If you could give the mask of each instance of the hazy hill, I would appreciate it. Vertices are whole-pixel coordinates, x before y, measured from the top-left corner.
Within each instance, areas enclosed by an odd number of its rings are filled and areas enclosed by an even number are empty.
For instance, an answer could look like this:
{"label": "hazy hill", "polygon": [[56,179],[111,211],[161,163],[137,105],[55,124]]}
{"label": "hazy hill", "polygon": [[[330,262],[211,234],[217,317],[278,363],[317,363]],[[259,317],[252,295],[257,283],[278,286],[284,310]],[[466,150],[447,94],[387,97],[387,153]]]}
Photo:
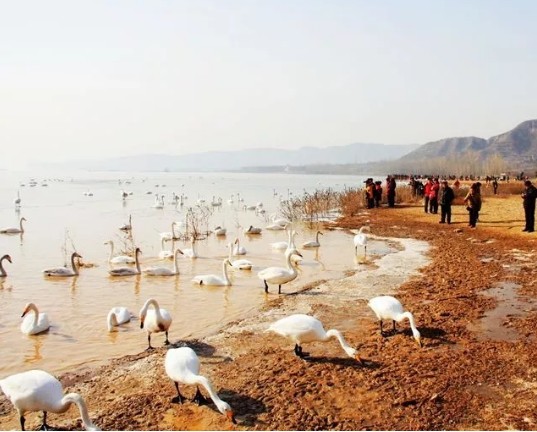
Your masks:
{"label": "hazy hill", "polygon": [[415,149],[418,145],[399,145],[365,144],[356,143],[348,145],[321,148],[315,147],[305,147],[295,150],[264,148],[235,151],[217,151],[179,155],[147,154],[97,160],[85,160],[73,161],[63,164],[46,164],[46,168],[60,168],[68,166],[72,169],[115,171],[219,171],[240,170],[246,167],[289,166],[287,165],[300,166],[319,164],[331,164],[364,163],[383,160],[394,160]]}
{"label": "hazy hill", "polygon": [[497,154],[501,156],[511,168],[523,168],[534,167],[537,160],[537,120],[529,120],[520,124],[513,129],[502,134],[486,139],[475,137],[466,137],[448,138],[428,143],[400,158],[401,162],[411,161],[415,161],[434,158],[455,156],[460,157],[465,153],[471,151],[483,160],[490,156]]}

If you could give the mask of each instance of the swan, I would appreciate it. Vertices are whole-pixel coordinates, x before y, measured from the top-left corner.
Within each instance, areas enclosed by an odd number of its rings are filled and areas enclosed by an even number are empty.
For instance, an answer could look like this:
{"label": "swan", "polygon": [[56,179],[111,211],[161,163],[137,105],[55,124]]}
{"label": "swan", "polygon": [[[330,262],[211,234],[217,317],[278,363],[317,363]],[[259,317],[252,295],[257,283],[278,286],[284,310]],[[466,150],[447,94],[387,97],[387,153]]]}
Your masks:
{"label": "swan", "polygon": [[183,255],[192,259],[198,258],[198,254],[195,245],[196,240],[194,234],[191,238],[191,248],[183,249]]}
{"label": "swan", "polygon": [[297,234],[296,230],[292,230],[288,229],[287,232],[288,236],[288,240],[287,242],[283,241],[271,243],[271,247],[274,249],[279,250],[286,250],[290,248],[292,248],[296,249],[296,247],[294,244],[294,238]]}
{"label": "swan", "polygon": [[227,266],[232,264],[228,258],[223,259],[222,267],[223,275],[222,277],[213,274],[201,275],[196,275],[191,281],[200,285],[223,286],[230,286],[231,282],[229,279],[227,272]]}
{"label": "swan", "polygon": [[119,230],[124,231],[131,231],[132,229],[132,218],[130,214],[129,217],[129,222],[120,227]]}
{"label": "swan", "polygon": [[139,255],[141,252],[140,248],[136,248],[135,253],[135,264],[136,268],[135,269],[127,267],[121,267],[114,269],[109,270],[109,272],[110,276],[127,276],[138,275],[142,272],[140,270]]}
{"label": "swan", "polygon": [[266,226],[265,229],[270,230],[284,230],[286,229],[286,225],[282,225],[273,223]]}
{"label": "swan", "polygon": [[75,258],[82,258],[77,252],[73,252],[71,256],[71,268],[63,267],[59,267],[47,269],[43,270],[43,273],[47,276],[63,277],[67,277],[78,276],[79,274],[77,263],[75,262]]}
{"label": "swan", "polygon": [[6,260],[10,263],[12,263],[12,261],[10,255],[6,254],[0,258],[0,278],[7,277],[7,273],[4,268],[3,265],[3,261]]}
{"label": "swan", "polygon": [[105,245],[109,244],[111,248],[110,251],[109,260],[108,258],[109,263],[116,264],[133,264],[135,263],[135,259],[131,256],[123,255],[114,256],[114,242],[111,240],[108,241],[103,244]]}
{"label": "swan", "polygon": [[246,255],[247,251],[246,250],[243,246],[240,246],[240,242],[238,236],[235,240],[235,245],[233,248],[233,255],[237,256],[238,255]]}
{"label": "swan", "polygon": [[217,226],[213,231],[216,236],[225,236],[227,232],[227,229],[220,226]]}
{"label": "swan", "polygon": [[297,251],[286,251],[286,258],[287,268],[281,267],[269,267],[258,272],[258,277],[264,282],[265,288],[265,292],[268,293],[268,283],[274,284],[278,284],[279,288],[278,290],[278,294],[281,294],[281,285],[289,282],[295,279],[298,273],[291,263],[291,259],[292,255],[303,256]]}
{"label": "swan", "polygon": [[251,261],[244,259],[232,260],[232,255],[233,243],[229,243],[228,245],[229,251],[229,256],[228,258],[230,262],[232,267],[241,270],[251,270],[252,266],[253,265]]}
{"label": "swan", "polygon": [[[174,255],[173,251],[171,250],[166,250],[165,247],[165,240],[163,239],[161,239],[161,250],[158,255],[160,259],[173,259]],[[172,246],[173,248],[173,244],[172,242]]]}
{"label": "swan", "polygon": [[179,383],[189,385],[197,385],[197,390],[194,399],[198,404],[206,401],[202,395],[198,386],[200,385],[204,387],[220,412],[225,415],[232,423],[236,423],[233,411],[230,406],[217,395],[211,383],[206,377],[199,375],[200,365],[199,359],[195,352],[189,347],[172,348],[167,351],[165,359],[165,370],[170,379],[174,382],[177,392],[177,396],[172,399],[172,403],[183,403],[183,397],[179,390]]}
{"label": "swan", "polygon": [[319,239],[319,235],[323,235],[324,234],[320,231],[317,231],[316,235],[316,239],[308,242],[304,242],[302,245],[302,247],[307,248],[313,248],[320,247]]}
{"label": "swan", "polygon": [[275,213],[271,217],[271,219],[272,223],[278,225],[282,226],[286,227],[285,226],[290,224],[290,222],[288,219],[284,218],[278,218]]}
{"label": "swan", "polygon": [[8,227],[0,229],[0,233],[5,234],[13,234],[24,233],[23,222],[26,222],[26,218],[22,217],[19,222],[19,226],[18,228],[14,227]]}
{"label": "swan", "polygon": [[[152,350],[151,341],[151,333],[165,332],[166,339],[165,340],[165,345],[169,345],[170,343],[168,339],[168,331],[172,321],[171,315],[169,313],[166,309],[160,308],[156,300],[150,297],[144,304],[140,311],[140,328],[145,329],[148,334],[148,346],[147,350]],[[149,309],[152,304],[153,308]]]}
{"label": "swan", "polygon": [[38,411],[43,411],[43,420],[42,429],[46,430],[51,427],[46,424],[47,411],[59,414],[66,412],[73,403],[77,405],[79,409],[85,429],[92,431],[99,431],[100,429],[91,422],[84,399],[77,393],[69,393],[64,395],[61,383],[53,376],[42,370],[31,370],[24,372],[12,375],[0,380],[0,387],[17,411],[19,416],[21,429],[24,431],[25,420],[24,416],[26,412]]}
{"label": "swan", "polygon": [[146,275],[153,276],[174,276],[179,275],[178,262],[178,255],[184,253],[177,247],[174,254],[174,265],[173,270],[165,267],[150,267],[143,270]]}
{"label": "swan", "polygon": [[382,327],[383,325],[382,320],[393,320],[393,330],[396,331],[396,322],[400,322],[407,318],[409,322],[412,332],[414,338],[420,347],[422,346],[421,337],[420,333],[416,327],[412,313],[404,311],[401,302],[392,296],[377,296],[368,301],[368,305],[373,311],[380,322],[380,327],[381,335],[384,335]]}
{"label": "swan", "polygon": [[166,241],[176,240],[180,237],[176,236],[176,234],[175,232],[176,222],[172,222],[171,227],[171,232],[164,232],[160,233],[161,240],[162,239]]}
{"label": "swan", "polygon": [[253,227],[251,224],[247,231],[245,231],[245,235],[246,234],[252,235],[261,234],[262,230],[262,229],[257,227]]}
{"label": "swan", "polygon": [[21,204],[20,192],[18,190],[17,193],[17,198],[14,199],[14,202],[15,206],[19,207]]}
{"label": "swan", "polygon": [[155,196],[155,201],[152,207],[156,209],[163,209],[164,207],[164,195],[159,196],[157,193]]}
{"label": "swan", "polygon": [[124,190],[121,191],[121,196],[123,200],[127,200],[125,199],[127,198],[129,194]]}
{"label": "swan", "polygon": [[358,246],[363,246],[364,248],[364,258],[366,257],[366,253],[368,240],[367,234],[363,233],[364,230],[369,230],[371,229],[367,226],[362,226],[359,231],[357,235],[354,236],[353,240],[355,247],[355,253],[356,255]]}
{"label": "swan", "polygon": [[116,326],[129,322],[131,318],[131,314],[126,307],[113,307],[109,312],[107,316],[107,322],[108,332],[112,332]]}
{"label": "swan", "polygon": [[[48,317],[46,313],[39,313],[38,309],[34,303],[27,303],[21,317],[25,319],[22,321],[20,329],[23,334],[30,335],[35,335],[46,331],[49,329],[50,325]],[[34,315],[33,317],[28,313],[33,311]]]}
{"label": "swan", "polygon": [[355,349],[348,345],[341,333],[337,330],[333,329],[326,331],[319,320],[311,316],[303,314],[294,314],[281,319],[271,324],[267,330],[278,334],[286,338],[295,343],[294,351],[296,356],[303,358],[308,357],[309,353],[303,352],[301,344],[313,342],[325,342],[332,338],[337,338],[341,346],[348,356],[363,364]]}

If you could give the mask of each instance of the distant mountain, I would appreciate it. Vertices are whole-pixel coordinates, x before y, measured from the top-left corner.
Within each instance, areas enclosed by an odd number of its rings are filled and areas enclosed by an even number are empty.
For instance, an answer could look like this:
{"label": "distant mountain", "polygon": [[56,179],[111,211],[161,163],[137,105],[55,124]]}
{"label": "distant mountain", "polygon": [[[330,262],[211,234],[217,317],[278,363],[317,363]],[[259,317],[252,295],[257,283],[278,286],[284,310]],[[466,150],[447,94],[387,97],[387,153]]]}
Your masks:
{"label": "distant mountain", "polygon": [[424,160],[443,157],[460,157],[469,152],[473,152],[479,159],[484,160],[493,155],[500,155],[511,169],[535,167],[537,160],[537,120],[527,120],[508,132],[486,139],[475,137],[466,137],[448,138],[428,143],[405,155],[400,158],[401,162]]}
{"label": "distant mountain", "polygon": [[101,171],[235,171],[272,166],[302,166],[318,164],[332,164],[365,163],[384,160],[394,160],[417,148],[417,145],[392,145],[357,143],[343,146],[337,146],[321,148],[315,147],[305,147],[295,150],[290,150],[270,148],[263,148],[235,151],[215,151],[182,155],[147,154],[104,159],[100,160],[80,160],[63,163],[45,164],[47,168],[63,168]]}

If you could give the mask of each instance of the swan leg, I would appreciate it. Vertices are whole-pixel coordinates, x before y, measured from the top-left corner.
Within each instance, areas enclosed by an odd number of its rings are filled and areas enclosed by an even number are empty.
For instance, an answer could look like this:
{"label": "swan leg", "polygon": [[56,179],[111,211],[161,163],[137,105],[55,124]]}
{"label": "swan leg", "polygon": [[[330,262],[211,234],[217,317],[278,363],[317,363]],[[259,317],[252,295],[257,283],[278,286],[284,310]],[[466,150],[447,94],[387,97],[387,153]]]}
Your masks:
{"label": "swan leg", "polygon": [[168,331],[166,331],[165,334],[166,338],[164,343],[165,345],[169,345],[170,343],[168,337]]}
{"label": "swan leg", "polygon": [[194,402],[199,406],[207,404],[207,400],[201,393],[199,389],[199,387],[197,387],[197,390],[195,395],[193,399],[191,400]]}
{"label": "swan leg", "polygon": [[25,431],[25,426],[24,428],[25,422],[25,417],[22,415],[20,415],[19,419],[20,421],[21,431]]}
{"label": "swan leg", "polygon": [[40,430],[47,431],[50,429],[50,426],[46,423],[47,413],[46,411],[43,411],[43,421]]}
{"label": "swan leg", "polygon": [[151,346],[151,335],[152,334],[148,333],[148,348],[145,350],[148,351],[155,349]]}
{"label": "swan leg", "polygon": [[264,281],[265,289],[265,293],[268,293],[268,285],[265,279]]}
{"label": "swan leg", "polygon": [[302,347],[297,344],[295,344],[295,348],[294,349],[295,355],[303,359],[309,356],[309,353],[305,352],[303,352]]}
{"label": "swan leg", "polygon": [[175,386],[177,391],[177,396],[173,398],[172,397],[171,403],[175,403],[182,404],[183,402],[183,397],[180,392],[178,383],[174,381]]}
{"label": "swan leg", "polygon": [[396,322],[397,321],[393,320],[393,333],[396,333],[397,332],[396,327]]}
{"label": "swan leg", "polygon": [[281,285],[280,283],[278,290],[278,294],[281,294]]}
{"label": "swan leg", "polygon": [[380,326],[380,334],[383,336],[385,336],[383,330],[383,324],[382,320],[379,320]]}
{"label": "swan leg", "polygon": [[364,246],[364,260],[368,259],[367,258],[367,246]]}

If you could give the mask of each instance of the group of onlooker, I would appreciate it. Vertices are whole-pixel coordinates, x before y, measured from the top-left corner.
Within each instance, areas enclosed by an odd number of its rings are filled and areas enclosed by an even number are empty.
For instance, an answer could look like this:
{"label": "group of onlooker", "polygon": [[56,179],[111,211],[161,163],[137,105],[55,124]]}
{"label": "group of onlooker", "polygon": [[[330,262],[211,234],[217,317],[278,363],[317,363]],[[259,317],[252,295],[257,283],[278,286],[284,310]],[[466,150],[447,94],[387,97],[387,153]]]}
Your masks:
{"label": "group of onlooker", "polygon": [[[374,181],[373,178],[368,178],[365,182],[365,199],[366,207],[369,209],[377,207],[381,207],[380,206],[382,199],[383,190],[382,185],[382,181]],[[395,198],[396,182],[395,177],[389,175],[386,179],[386,190],[387,202],[389,207],[395,207]]]}

